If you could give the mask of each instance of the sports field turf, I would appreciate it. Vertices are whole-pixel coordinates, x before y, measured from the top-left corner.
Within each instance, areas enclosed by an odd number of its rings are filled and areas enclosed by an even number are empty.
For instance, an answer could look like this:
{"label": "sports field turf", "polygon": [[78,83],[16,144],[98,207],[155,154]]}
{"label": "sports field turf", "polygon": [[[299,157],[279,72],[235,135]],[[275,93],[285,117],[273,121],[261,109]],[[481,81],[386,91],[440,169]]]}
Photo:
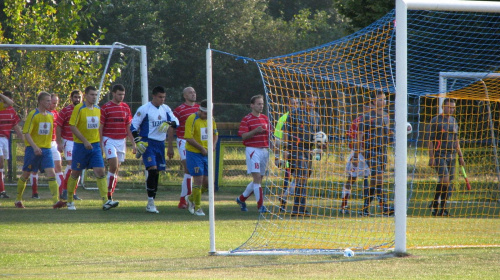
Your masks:
{"label": "sports field turf", "polygon": [[[416,279],[497,279],[500,274],[500,247],[445,249],[408,250],[409,256],[396,257],[391,254],[379,256],[357,256],[348,259],[338,255],[330,256],[209,256],[209,231],[208,216],[196,217],[183,210],[177,209],[178,191],[172,187],[161,187],[157,199],[157,206],[160,214],[145,213],[146,198],[143,190],[118,189],[114,198],[120,201],[120,207],[107,211],[103,211],[96,191],[79,190],[79,194],[84,200],[76,203],[77,211],[72,212],[65,209],[55,210],[50,207],[48,188],[41,188],[42,201],[28,198],[29,190],[25,194],[25,209],[15,209],[13,198],[0,200],[0,278],[13,279]],[[233,200],[242,189],[238,188],[226,188],[216,193],[216,249],[225,251],[233,249],[245,242],[252,233],[257,221],[257,211],[253,201],[249,203],[249,212],[241,212]],[[435,228],[435,237],[445,243],[452,228]],[[15,192],[14,187],[6,187],[12,198]],[[208,215],[208,206],[204,196],[204,210]],[[491,222],[498,224],[497,219]],[[498,240],[499,236],[491,236]]]}

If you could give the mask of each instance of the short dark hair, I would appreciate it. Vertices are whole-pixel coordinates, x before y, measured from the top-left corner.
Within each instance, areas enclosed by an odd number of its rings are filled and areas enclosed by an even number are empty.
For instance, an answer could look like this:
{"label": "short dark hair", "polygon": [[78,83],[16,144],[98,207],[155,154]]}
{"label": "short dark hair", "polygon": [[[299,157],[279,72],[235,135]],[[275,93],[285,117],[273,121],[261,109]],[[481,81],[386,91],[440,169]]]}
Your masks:
{"label": "short dark hair", "polygon": [[121,84],[116,84],[112,86],[111,92],[124,91],[125,91],[125,87]]}
{"label": "short dark hair", "polygon": [[70,94],[71,99],[73,96],[79,94],[77,95],[81,95],[82,94],[80,90],[73,90]]}
{"label": "short dark hair", "polygon": [[93,86],[87,86],[85,89],[85,93],[86,95],[89,91],[94,90],[92,91],[97,91],[97,89]]}
{"label": "short dark hair", "polygon": [[155,86],[157,87],[154,87],[152,91],[152,95],[157,95],[159,93],[166,93],[166,91],[164,87],[160,86]]}
{"label": "short dark hair", "polygon": [[3,94],[5,96],[11,99],[12,99],[13,93],[10,91],[4,91]]}
{"label": "short dark hair", "polygon": [[256,100],[260,99],[264,100],[264,99],[263,95],[259,94],[260,95],[256,95],[252,96],[250,102],[251,100],[251,104],[254,104]]}
{"label": "short dark hair", "polygon": [[201,101],[199,106],[205,108],[207,108],[208,105],[206,104],[208,103],[207,99],[205,99]]}

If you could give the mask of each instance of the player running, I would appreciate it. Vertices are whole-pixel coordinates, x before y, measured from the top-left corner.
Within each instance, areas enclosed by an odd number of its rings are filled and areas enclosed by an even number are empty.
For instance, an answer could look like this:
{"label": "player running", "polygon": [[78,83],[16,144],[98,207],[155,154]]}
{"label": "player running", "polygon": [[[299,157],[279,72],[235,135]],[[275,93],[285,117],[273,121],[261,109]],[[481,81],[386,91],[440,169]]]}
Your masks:
{"label": "player running", "polygon": [[262,180],[266,172],[269,159],[269,134],[270,130],[268,117],[262,113],[264,106],[264,97],[261,95],[256,95],[251,98],[251,113],[245,116],[240,123],[238,134],[243,139],[243,143],[246,147],[245,153],[246,157],[247,173],[252,175],[253,180],[247,186],[245,190],[235,201],[240,205],[242,211],[248,211],[245,200],[254,192],[257,203],[257,208],[261,214],[268,211],[263,204],[263,193],[261,185]]}
{"label": "player running", "polygon": [[49,187],[53,200],[53,208],[60,208],[65,206],[67,203],[59,200],[58,186],[55,178],[54,163],[52,158],[51,143],[54,124],[54,120],[53,116],[50,112],[51,104],[51,95],[46,92],[40,92],[38,96],[38,105],[37,109],[33,110],[28,114],[23,130],[26,146],[24,159],[23,172],[17,182],[17,195],[15,203],[15,208],[25,208],[22,202],[22,197],[26,186],[26,182],[31,173],[40,171],[46,173]]}
{"label": "player running", "polygon": [[125,87],[119,83],[113,86],[111,91],[112,99],[101,107],[101,115],[99,131],[101,139],[101,146],[105,153],[109,166],[108,175],[107,173],[108,189],[107,196],[108,200],[103,206],[103,210],[108,210],[119,205],[119,201],[113,201],[112,196],[115,190],[118,179],[118,173],[120,165],[125,160],[126,144],[127,135],[132,143],[133,153],[136,153],[136,146],[130,129],[130,125],[132,121],[132,115],[129,106],[123,101],[125,96]]}
{"label": "player running", "polygon": [[[82,94],[80,90],[73,90],[70,94],[70,100],[71,104],[63,108],[59,113],[55,123],[56,127],[56,136],[57,148],[59,152],[62,152],[67,163],[63,176],[64,178],[62,182],[60,187],[61,193],[61,198],[67,201],[68,194],[67,189],[67,185],[71,172],[72,156],[74,144],[73,138],[73,134],[71,131],[69,123],[74,107],[81,102]],[[74,200],[81,200],[76,194],[76,189],[78,186],[78,182],[77,182],[74,193],[72,195]]]}
{"label": "player running", "polygon": [[191,194],[192,186],[192,178],[187,169],[186,160],[186,148],[185,150],[186,140],[184,139],[185,123],[188,117],[192,114],[196,113],[199,109],[199,105],[195,103],[196,99],[196,91],[191,87],[186,87],[183,91],[183,97],[185,100],[185,102],[176,108],[174,110],[174,115],[179,119],[179,125],[176,129],[177,139],[177,146],[178,150],[181,160],[181,164],[184,170],[184,175],[182,183],[181,188],[180,200],[178,206],[179,209],[187,209],[187,204],[185,198],[186,196]]}
{"label": "player running", "polygon": [[[93,86],[89,86],[85,88],[85,93],[83,102],[75,106],[69,122],[70,128],[73,133],[74,145],[72,153],[71,177],[68,179],[67,188],[69,194],[73,194],[83,169],[93,169],[96,179],[97,186],[99,190],[100,196],[103,202],[103,209],[108,202],[106,180],[102,151],[100,145],[99,126],[101,113],[100,108],[96,105],[97,101],[97,89]],[[73,196],[68,195],[68,210],[76,210]]]}
{"label": "player running", "polygon": [[[152,213],[159,213],[154,202],[158,190],[159,172],[166,169],[165,149],[166,131],[170,134],[174,133],[174,128],[178,127],[179,121],[174,115],[170,107],[164,103],[166,95],[165,88],[158,86],[152,89],[152,100],[148,103],[139,107],[132,120],[131,131],[135,141],[138,153],[142,154],[143,161],[147,172],[146,186],[148,198],[146,211]],[[169,160],[173,157],[173,151],[168,153]],[[169,138],[169,149],[172,147],[171,138]]]}

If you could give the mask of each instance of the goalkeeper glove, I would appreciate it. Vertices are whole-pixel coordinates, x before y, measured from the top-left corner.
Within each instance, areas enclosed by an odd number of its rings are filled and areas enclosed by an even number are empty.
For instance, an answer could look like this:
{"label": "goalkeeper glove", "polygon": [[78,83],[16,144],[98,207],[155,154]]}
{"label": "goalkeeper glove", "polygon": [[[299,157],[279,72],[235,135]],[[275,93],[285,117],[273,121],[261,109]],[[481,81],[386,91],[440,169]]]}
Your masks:
{"label": "goalkeeper glove", "polygon": [[174,128],[176,128],[176,124],[175,121],[165,121],[167,122],[163,122],[160,126],[158,130],[158,131],[162,133],[166,133],[167,132],[169,127],[172,126]]}
{"label": "goalkeeper glove", "polygon": [[140,141],[136,143],[136,148],[138,153],[143,154],[146,150],[148,146],[148,143],[146,142]]}
{"label": "goalkeeper glove", "polygon": [[168,129],[170,126],[169,122],[164,122],[159,126],[158,131],[162,133],[166,133],[168,130]]}

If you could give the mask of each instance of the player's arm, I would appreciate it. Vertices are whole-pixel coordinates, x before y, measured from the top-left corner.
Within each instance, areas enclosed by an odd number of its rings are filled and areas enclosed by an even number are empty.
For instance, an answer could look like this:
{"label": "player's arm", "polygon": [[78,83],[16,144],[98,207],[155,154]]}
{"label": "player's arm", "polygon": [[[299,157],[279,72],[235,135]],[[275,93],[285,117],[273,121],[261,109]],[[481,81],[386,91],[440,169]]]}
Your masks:
{"label": "player's arm", "polygon": [[428,135],[427,140],[428,145],[429,161],[428,165],[432,168],[435,164],[434,153],[433,131],[434,128],[431,120],[431,124],[428,127],[427,131]]}
{"label": "player's arm", "polygon": [[0,98],[6,106],[7,107],[12,106],[14,105],[14,101],[1,93],[0,94]]}
{"label": "player's arm", "polygon": [[16,133],[16,134],[20,140],[21,139],[23,142],[24,140],[24,136],[21,129],[19,125],[15,125],[13,128]]}
{"label": "player's arm", "polygon": [[208,153],[206,149],[199,143],[193,138],[186,138],[185,140],[192,146],[199,150],[202,155],[206,156]]}
{"label": "player's arm", "polygon": [[128,124],[126,130],[127,128],[127,137],[131,143],[132,147],[132,150],[133,154],[136,154],[137,150],[136,149],[136,144],[134,140],[134,137],[132,133],[130,124]]}
{"label": "player's arm", "polygon": [[460,166],[465,166],[465,163],[463,158],[463,154],[461,150],[460,143],[458,137],[457,138],[455,143],[457,153],[459,157],[459,162]]}
{"label": "player's arm", "polygon": [[57,148],[59,152],[63,152],[62,135],[61,127],[58,124],[56,127],[56,138]]}
{"label": "player's arm", "polygon": [[172,159],[174,155],[173,143],[174,139],[174,134],[175,128],[171,126],[168,128],[167,135],[167,155],[169,159]]}
{"label": "player's arm", "polygon": [[258,126],[258,127],[254,129],[241,134],[242,139],[245,140],[249,139],[258,134],[260,134],[264,132],[265,130],[262,126]]}
{"label": "player's arm", "polygon": [[30,134],[31,133],[25,133],[24,136],[26,140],[30,145],[33,148],[35,155],[42,155],[42,151],[41,150],[36,144],[33,140]]}
{"label": "player's arm", "polygon": [[[104,124],[101,122],[99,126],[99,135],[101,151],[105,153],[104,147],[103,136],[103,132]],[[103,117],[101,114],[101,121]],[[102,111],[101,112],[102,114]]]}
{"label": "player's arm", "polygon": [[92,149],[92,145],[91,144],[83,135],[76,126],[72,125],[70,125],[70,128],[74,136],[75,136],[84,144],[85,148],[90,150]]}

